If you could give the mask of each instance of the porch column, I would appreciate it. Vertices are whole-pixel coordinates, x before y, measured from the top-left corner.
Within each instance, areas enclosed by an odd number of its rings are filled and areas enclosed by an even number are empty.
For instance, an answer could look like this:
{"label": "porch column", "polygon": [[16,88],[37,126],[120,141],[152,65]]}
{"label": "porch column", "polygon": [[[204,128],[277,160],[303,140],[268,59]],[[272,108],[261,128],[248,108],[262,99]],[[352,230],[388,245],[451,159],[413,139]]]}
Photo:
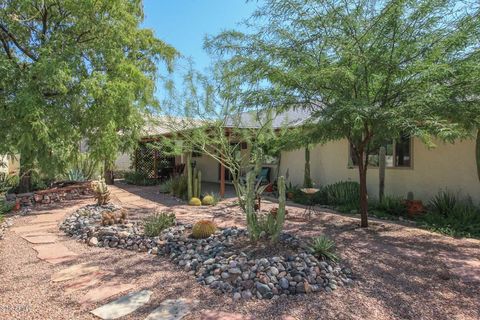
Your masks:
{"label": "porch column", "polygon": [[225,194],[225,168],[223,164],[221,162],[220,167],[220,197],[222,197],[223,198]]}

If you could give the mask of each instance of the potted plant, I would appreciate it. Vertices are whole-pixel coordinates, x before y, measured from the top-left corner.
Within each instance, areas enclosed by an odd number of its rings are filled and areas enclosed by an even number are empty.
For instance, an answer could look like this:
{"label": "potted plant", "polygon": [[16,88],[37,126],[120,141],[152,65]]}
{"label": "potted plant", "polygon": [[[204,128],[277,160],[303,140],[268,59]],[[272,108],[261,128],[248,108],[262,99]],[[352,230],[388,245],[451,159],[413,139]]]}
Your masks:
{"label": "potted plant", "polygon": [[413,192],[409,192],[407,196],[407,200],[405,200],[405,204],[407,208],[408,216],[413,217],[420,214],[424,212],[425,210],[424,206],[421,200],[414,200],[414,197]]}

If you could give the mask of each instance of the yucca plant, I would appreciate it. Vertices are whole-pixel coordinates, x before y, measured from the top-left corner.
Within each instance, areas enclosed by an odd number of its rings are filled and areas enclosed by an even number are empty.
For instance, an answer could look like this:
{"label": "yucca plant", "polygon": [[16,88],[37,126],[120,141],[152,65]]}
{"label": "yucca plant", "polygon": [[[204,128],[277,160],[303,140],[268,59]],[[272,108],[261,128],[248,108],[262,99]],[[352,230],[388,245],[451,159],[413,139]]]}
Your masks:
{"label": "yucca plant", "polygon": [[429,207],[432,211],[442,215],[442,216],[447,217],[450,212],[454,210],[459,201],[458,200],[458,196],[447,190],[441,191],[429,202]]}
{"label": "yucca plant", "polygon": [[335,247],[335,242],[324,235],[317,237],[313,238],[309,247],[310,252],[317,257],[334,261],[338,261],[339,259],[335,252],[336,248]]}

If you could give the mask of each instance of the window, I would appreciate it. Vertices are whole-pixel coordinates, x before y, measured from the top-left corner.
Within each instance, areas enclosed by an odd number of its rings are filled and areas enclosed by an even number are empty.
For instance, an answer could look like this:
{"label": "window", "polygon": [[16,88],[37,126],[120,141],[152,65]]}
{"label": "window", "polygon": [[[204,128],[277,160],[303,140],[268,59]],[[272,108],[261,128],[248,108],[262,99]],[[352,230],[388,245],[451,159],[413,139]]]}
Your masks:
{"label": "window", "polygon": [[[386,167],[411,167],[411,138],[407,136],[403,136],[395,141],[389,142],[383,145],[386,147]],[[379,163],[379,154],[380,144],[370,150],[368,157],[368,165],[374,167],[378,167]],[[349,163],[354,166],[358,165],[358,164],[353,154],[353,151],[350,147],[350,159]]]}

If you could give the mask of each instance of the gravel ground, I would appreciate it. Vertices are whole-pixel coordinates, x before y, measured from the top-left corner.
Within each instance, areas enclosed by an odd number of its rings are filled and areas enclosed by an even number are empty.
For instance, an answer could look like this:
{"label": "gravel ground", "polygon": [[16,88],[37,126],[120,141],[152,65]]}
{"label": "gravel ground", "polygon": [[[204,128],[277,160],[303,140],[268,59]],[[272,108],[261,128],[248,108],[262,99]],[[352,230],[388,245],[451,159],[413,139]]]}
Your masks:
{"label": "gravel ground", "polygon": [[[230,296],[217,295],[211,290],[196,283],[193,277],[178,269],[166,259],[128,251],[89,247],[66,237],[61,237],[61,243],[80,255],[74,262],[58,265],[51,265],[36,258],[36,254],[31,245],[10,230],[0,244],[0,319],[95,319],[88,312],[102,303],[82,305],[77,302],[86,292],[78,291],[67,295],[63,291],[63,284],[50,282],[51,274],[69,265],[90,261],[96,262],[103,270],[110,271],[114,280],[132,283],[139,289],[151,289],[153,293],[150,303],[124,319],[144,319],[162,300],[184,297],[201,300],[199,304],[185,320],[199,319],[198,311],[207,309],[249,315],[256,319],[278,319],[285,315],[298,319],[480,319],[480,283],[461,276],[461,269],[450,268],[445,260],[444,255],[478,262],[480,254],[480,240],[454,239],[407,226],[375,221],[368,230],[357,229],[358,219],[330,213],[323,213],[308,222],[300,218],[302,209],[289,207],[289,217],[286,223],[286,229],[302,236],[310,236],[325,233],[335,239],[344,264],[351,268],[356,276],[353,287],[339,289],[330,294],[323,293],[268,300],[257,300],[234,302]],[[243,218],[236,208],[225,203],[209,209],[187,207],[163,195],[156,198],[169,207],[161,206],[164,210],[175,210],[178,218],[185,221],[194,221],[202,217],[214,217],[216,222],[222,225],[243,225]],[[155,200],[153,188],[136,189],[132,191],[142,197]],[[15,226],[25,225],[34,218],[29,216],[16,219]],[[73,201],[65,204],[67,211],[85,202]],[[136,203],[130,210],[138,212]],[[273,204],[265,204],[266,210]],[[141,211],[147,213],[155,209]]]}

